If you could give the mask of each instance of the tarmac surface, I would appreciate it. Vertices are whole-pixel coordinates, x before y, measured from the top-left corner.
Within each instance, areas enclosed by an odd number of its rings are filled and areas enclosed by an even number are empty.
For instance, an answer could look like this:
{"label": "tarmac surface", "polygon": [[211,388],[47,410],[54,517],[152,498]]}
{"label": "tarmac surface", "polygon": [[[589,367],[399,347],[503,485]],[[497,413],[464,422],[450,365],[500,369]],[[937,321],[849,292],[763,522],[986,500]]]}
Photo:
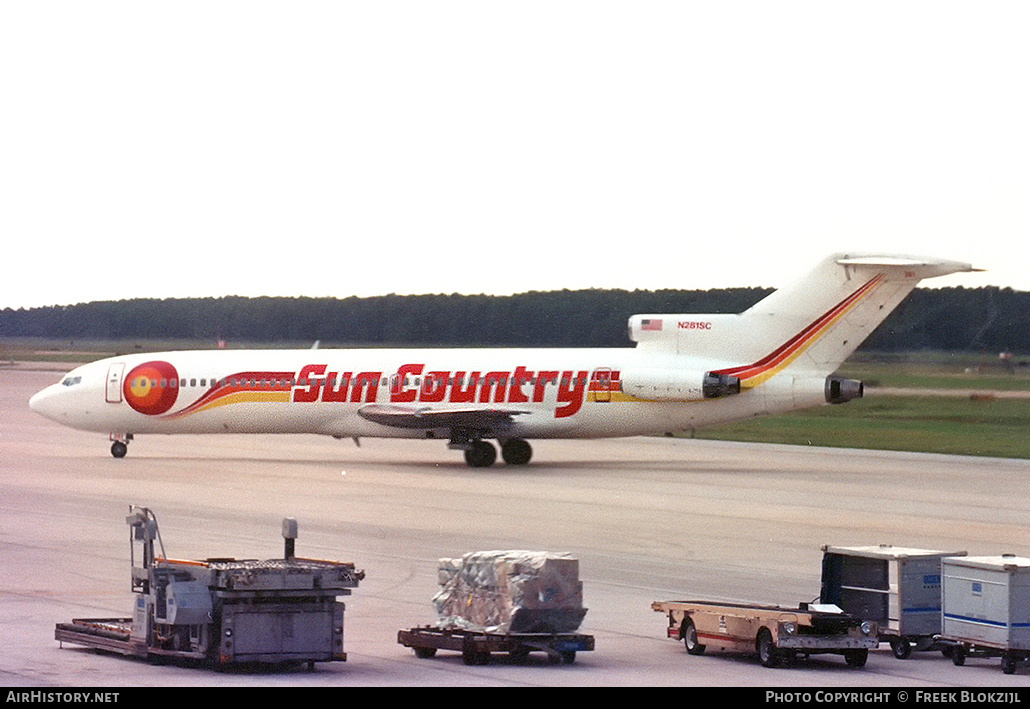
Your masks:
{"label": "tarmac surface", "polygon": [[[682,644],[665,637],[665,617],[650,608],[653,600],[696,598],[795,605],[818,597],[823,545],[879,544],[967,552],[971,555],[1030,554],[1030,461],[652,438],[586,442],[536,442],[532,465],[472,470],[440,441],[361,440],[361,445],[313,436],[141,436],[131,443],[126,459],[113,459],[105,436],[66,429],[29,411],[28,397],[59,378],[59,372],[0,368],[0,625],[0,685],[10,687],[287,686],[713,686],[828,688],[1027,687],[1030,667],[1004,676],[998,659],[970,659],[960,668],[934,651],[898,661],[884,643],[861,669],[848,668],[840,656],[817,656],[786,669],[765,669],[750,655],[687,656]],[[54,625],[75,618],[130,616],[129,541],[125,519],[130,503],[154,510],[168,555],[179,559],[280,557],[282,517],[298,519],[297,555],[354,562],[367,576],[346,602],[345,662],[317,664],[315,668],[233,672],[140,661],[54,641]],[[579,559],[587,614],[580,632],[595,636],[596,650],[580,653],[572,665],[552,665],[535,652],[524,665],[501,656],[485,666],[467,667],[456,652],[422,660],[396,642],[397,630],[432,623],[438,559],[497,548],[569,552]]]}

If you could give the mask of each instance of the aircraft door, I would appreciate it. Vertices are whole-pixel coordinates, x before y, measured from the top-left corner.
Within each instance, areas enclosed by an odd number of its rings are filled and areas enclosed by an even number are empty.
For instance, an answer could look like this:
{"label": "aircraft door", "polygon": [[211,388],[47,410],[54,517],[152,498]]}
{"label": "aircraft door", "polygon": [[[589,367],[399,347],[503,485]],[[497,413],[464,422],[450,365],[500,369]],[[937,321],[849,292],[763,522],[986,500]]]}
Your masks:
{"label": "aircraft door", "polygon": [[107,376],[106,385],[106,401],[109,403],[121,403],[122,399],[122,380],[124,373],[125,363],[115,363],[110,366]]}

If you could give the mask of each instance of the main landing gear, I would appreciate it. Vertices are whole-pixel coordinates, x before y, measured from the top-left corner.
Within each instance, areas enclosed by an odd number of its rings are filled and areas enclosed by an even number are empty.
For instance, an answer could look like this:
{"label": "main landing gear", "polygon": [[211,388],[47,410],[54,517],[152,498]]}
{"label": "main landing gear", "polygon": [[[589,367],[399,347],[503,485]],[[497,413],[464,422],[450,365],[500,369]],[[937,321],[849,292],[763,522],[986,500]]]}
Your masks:
{"label": "main landing gear", "polygon": [[[497,451],[493,444],[481,439],[476,439],[469,442],[464,446],[466,463],[471,467],[489,467],[496,461]],[[532,456],[532,449],[529,443],[523,439],[508,439],[501,442],[501,457],[508,465],[523,465],[528,464]]]}

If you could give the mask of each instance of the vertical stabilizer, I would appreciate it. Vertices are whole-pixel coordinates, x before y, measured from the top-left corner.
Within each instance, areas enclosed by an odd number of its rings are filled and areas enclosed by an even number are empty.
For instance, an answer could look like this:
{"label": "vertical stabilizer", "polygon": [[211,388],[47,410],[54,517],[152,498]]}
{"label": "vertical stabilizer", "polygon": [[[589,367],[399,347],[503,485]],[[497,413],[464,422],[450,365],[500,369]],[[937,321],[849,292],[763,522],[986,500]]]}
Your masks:
{"label": "vertical stabilizer", "polygon": [[725,369],[719,372],[738,377],[745,388],[754,387],[787,368],[812,374],[830,374],[852,353],[922,279],[974,270],[969,264],[941,260],[899,256],[836,254],[824,260],[811,272],[793,285],[776,291],[740,315],[741,332],[748,332],[749,348],[753,353],[757,349],[763,353],[749,364]]}

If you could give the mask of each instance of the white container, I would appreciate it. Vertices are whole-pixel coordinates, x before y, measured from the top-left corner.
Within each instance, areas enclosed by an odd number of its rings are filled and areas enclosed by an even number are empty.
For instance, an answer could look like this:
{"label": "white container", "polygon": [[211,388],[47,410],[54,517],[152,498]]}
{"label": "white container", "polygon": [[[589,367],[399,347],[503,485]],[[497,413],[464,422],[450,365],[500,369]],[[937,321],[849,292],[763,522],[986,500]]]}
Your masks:
{"label": "white container", "polygon": [[1030,650],[1030,559],[1011,555],[944,559],[942,564],[943,586],[943,638],[976,648],[1006,651],[1017,650]]}
{"label": "white container", "polygon": [[834,603],[847,613],[877,622],[881,636],[915,640],[935,636],[941,632],[942,593],[941,588],[942,559],[965,556],[965,551],[951,552],[880,545],[851,547],[824,546],[821,599],[828,603]]}

